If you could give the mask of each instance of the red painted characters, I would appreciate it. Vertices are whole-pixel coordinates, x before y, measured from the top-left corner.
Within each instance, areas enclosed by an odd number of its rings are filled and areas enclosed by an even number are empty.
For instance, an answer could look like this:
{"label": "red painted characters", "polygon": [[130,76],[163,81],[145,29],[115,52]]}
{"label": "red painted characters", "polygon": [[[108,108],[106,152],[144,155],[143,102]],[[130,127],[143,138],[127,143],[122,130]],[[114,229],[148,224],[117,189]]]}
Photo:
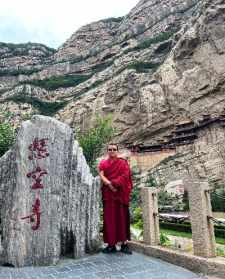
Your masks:
{"label": "red painted characters", "polygon": [[40,209],[40,199],[38,198],[36,198],[35,202],[32,206],[32,213],[29,215],[25,217],[20,218],[23,220],[28,218],[31,223],[34,222],[35,222],[35,225],[32,226],[32,230],[37,230],[39,228],[40,224],[40,218],[41,214]]}
{"label": "red painted characters", "polygon": [[35,138],[32,144],[30,144],[28,148],[30,152],[30,155],[27,157],[31,160],[35,159],[33,158],[40,159],[45,158],[49,156],[49,154],[46,148],[47,146],[47,138],[43,138],[41,139]]}
{"label": "red painted characters", "polygon": [[35,190],[38,189],[43,189],[43,184],[41,184],[42,178],[41,178],[42,176],[47,174],[47,171],[44,169],[39,168],[41,167],[37,167],[34,171],[27,173],[27,177],[30,178],[34,179],[35,181],[31,187],[31,188]]}
{"label": "red painted characters", "polygon": [[[41,217],[41,208],[40,193],[40,189],[44,189],[44,185],[42,184],[42,180],[43,176],[48,174],[47,170],[44,169],[39,166],[38,166],[32,171],[27,173],[27,178],[30,178],[34,180],[34,182],[31,187],[32,190],[38,190],[37,195],[37,196],[33,205],[32,206],[32,210],[31,214],[21,218],[23,220],[28,219],[30,223],[35,223],[31,227],[34,231],[39,229],[40,225]],[[28,148],[29,152],[28,157],[29,160],[37,159],[36,160],[44,159],[49,156],[49,154],[47,148],[47,143],[48,139],[47,138],[43,138],[41,139],[35,138]]]}

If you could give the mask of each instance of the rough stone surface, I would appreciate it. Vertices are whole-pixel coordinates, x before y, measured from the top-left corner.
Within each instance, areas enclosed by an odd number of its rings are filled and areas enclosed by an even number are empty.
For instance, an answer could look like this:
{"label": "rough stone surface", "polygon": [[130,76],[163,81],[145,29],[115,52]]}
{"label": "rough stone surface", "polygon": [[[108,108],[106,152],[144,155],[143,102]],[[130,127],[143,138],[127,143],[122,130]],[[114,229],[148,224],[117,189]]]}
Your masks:
{"label": "rough stone surface", "polygon": [[[99,180],[93,177],[83,155],[82,150],[74,139],[73,131],[66,125],[50,117],[36,115],[29,121],[23,122],[18,134],[15,145],[0,159],[1,221],[3,256],[3,261],[17,266],[54,264],[58,261],[60,256],[71,252],[75,258],[84,255],[86,251],[91,251],[95,249],[98,243],[98,233],[99,213],[98,209],[99,193]],[[41,212],[40,219],[40,227],[33,231],[32,226],[37,222],[36,213],[32,224],[30,219],[20,219],[32,214],[32,207],[38,197],[40,201],[40,207],[37,211]],[[41,147],[46,149],[50,156],[45,157],[46,152],[40,150],[41,159],[34,148],[29,146],[34,143],[35,137],[39,140],[46,139],[47,146]],[[37,167],[48,172],[38,178],[39,172],[29,177],[30,172],[37,171]],[[32,189],[35,183],[43,185],[43,189]],[[40,141],[37,146],[41,149]]]}
{"label": "rough stone surface", "polygon": [[225,164],[225,152],[224,145],[225,131],[224,127],[222,127],[217,123],[204,127],[198,134],[198,138],[191,144],[178,147],[175,155],[169,157],[161,161],[158,165],[154,167],[150,170],[150,174],[155,177],[159,185],[164,185],[172,181],[175,181],[179,179],[185,179],[185,177],[190,176],[197,180],[206,180],[210,182],[210,186],[223,185],[225,181],[224,171],[223,171]]}
{"label": "rough stone surface", "polygon": [[157,189],[152,187],[151,188],[147,187],[142,187],[141,189],[140,187],[142,204],[143,220],[143,240],[146,244],[151,245],[159,245],[160,242],[159,237],[159,225],[158,208]]}
{"label": "rough stone surface", "polygon": [[21,278],[34,279],[78,279],[87,279],[91,278],[96,279],[104,278],[117,279],[191,279],[206,279],[206,277],[196,274],[185,269],[162,261],[158,259],[156,259],[135,253],[132,256],[124,255],[118,252],[116,255],[108,255],[100,254],[77,260],[69,260],[69,259],[62,261],[58,266],[45,267],[41,267],[13,269],[5,268],[0,267],[0,278],[9,279],[17,279]]}
{"label": "rough stone surface", "polygon": [[[158,246],[151,246],[138,242],[132,242],[130,244],[133,250],[140,253],[160,259],[179,266],[186,268],[195,272],[214,277],[214,276],[220,278],[225,278],[225,266],[224,259],[218,258],[206,258],[195,256],[190,254],[167,248]],[[206,278],[211,278],[210,276]]]}
{"label": "rough stone surface", "polygon": [[195,255],[205,257],[216,257],[216,248],[214,230],[214,226],[212,220],[208,219],[208,217],[212,216],[212,211],[209,193],[210,188],[209,187],[208,182],[201,182],[188,179],[185,182],[188,191],[190,210],[190,215],[192,231],[193,246]]}

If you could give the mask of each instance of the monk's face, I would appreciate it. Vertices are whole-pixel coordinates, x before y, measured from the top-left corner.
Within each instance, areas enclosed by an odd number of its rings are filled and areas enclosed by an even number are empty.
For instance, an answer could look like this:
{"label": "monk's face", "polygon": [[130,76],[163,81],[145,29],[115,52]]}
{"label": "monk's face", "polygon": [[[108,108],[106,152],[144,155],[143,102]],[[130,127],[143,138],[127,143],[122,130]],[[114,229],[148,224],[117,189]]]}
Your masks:
{"label": "monk's face", "polygon": [[107,150],[108,154],[109,157],[112,158],[116,158],[118,154],[118,149],[116,145],[109,145]]}

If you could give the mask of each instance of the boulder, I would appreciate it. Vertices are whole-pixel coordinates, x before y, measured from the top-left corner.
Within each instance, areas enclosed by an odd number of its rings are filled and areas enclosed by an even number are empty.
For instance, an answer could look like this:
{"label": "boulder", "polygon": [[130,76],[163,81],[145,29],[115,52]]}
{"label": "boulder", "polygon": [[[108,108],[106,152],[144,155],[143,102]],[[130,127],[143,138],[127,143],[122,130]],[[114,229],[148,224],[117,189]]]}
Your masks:
{"label": "boulder", "polygon": [[87,252],[93,251],[98,244],[99,231],[99,179],[93,177],[82,153],[82,149],[74,138],[73,130],[68,126],[50,117],[35,115],[31,120],[23,122],[14,145],[0,160],[0,175],[1,221],[3,262],[19,267],[29,265],[48,265],[57,263],[61,255],[70,254],[74,257],[81,257]]}

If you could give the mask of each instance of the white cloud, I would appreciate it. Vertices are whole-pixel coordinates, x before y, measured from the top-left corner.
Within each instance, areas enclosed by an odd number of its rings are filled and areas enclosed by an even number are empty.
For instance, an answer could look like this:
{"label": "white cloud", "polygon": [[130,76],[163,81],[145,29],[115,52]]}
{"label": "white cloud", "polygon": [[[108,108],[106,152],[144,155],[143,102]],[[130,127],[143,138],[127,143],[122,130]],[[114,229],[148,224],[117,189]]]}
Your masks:
{"label": "white cloud", "polygon": [[20,43],[29,41],[43,43],[49,46],[56,47],[60,45],[74,33],[77,29],[86,24],[101,19],[111,17],[117,17],[125,15],[138,3],[138,0],[57,0],[35,0],[8,0],[1,3],[0,12],[0,41],[9,42]]}

